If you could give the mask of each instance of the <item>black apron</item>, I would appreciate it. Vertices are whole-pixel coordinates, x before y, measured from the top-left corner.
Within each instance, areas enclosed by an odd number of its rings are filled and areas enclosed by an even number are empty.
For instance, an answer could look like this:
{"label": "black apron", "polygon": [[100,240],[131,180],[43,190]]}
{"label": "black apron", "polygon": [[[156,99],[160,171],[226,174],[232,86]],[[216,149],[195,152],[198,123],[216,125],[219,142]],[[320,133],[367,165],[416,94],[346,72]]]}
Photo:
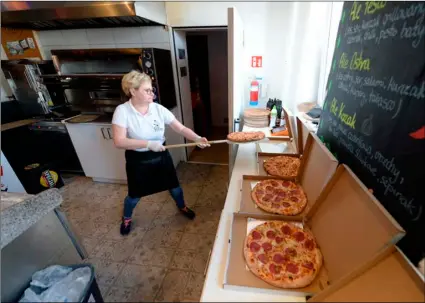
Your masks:
{"label": "black apron", "polygon": [[125,154],[126,162],[126,169],[128,185],[128,195],[133,198],[142,197],[178,187],[179,183],[171,156],[168,150],[161,152],[155,152],[151,151],[141,152],[130,150],[126,150]]}

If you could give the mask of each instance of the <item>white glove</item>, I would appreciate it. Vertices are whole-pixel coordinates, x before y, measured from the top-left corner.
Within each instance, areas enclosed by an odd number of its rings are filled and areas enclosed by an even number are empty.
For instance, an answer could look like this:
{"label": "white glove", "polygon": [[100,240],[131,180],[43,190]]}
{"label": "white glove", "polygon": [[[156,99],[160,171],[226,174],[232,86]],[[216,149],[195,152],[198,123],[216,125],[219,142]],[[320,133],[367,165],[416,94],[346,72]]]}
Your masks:
{"label": "white glove", "polygon": [[166,150],[165,148],[160,141],[148,141],[147,148],[152,151],[157,152],[161,152]]}
{"label": "white glove", "polygon": [[[202,143],[201,143],[197,145],[199,147],[203,149],[203,148],[210,147],[210,144]],[[198,137],[195,141],[196,143],[201,142],[203,142],[204,139],[206,140],[207,139],[200,137],[199,135]]]}

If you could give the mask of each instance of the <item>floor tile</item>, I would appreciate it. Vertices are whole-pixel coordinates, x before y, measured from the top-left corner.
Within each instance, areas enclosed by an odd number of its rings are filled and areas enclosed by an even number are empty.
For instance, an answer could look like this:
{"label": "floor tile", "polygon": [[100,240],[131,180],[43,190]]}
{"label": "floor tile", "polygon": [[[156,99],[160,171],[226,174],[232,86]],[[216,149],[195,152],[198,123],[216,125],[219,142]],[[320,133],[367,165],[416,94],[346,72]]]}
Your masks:
{"label": "floor tile", "polygon": [[101,240],[94,252],[93,256],[97,258],[106,259],[117,262],[126,262],[136,248],[136,244],[130,241],[125,241]]}
{"label": "floor tile", "polygon": [[150,229],[159,228],[165,229],[172,230],[177,232],[184,231],[185,228],[189,220],[189,219],[182,215],[182,214],[179,213],[174,215],[158,214],[157,216],[152,223],[152,225]]}
{"label": "floor tile", "polygon": [[127,264],[122,271],[115,284],[114,287],[130,287],[136,290],[132,294],[132,299],[137,301],[141,299],[154,301],[153,300],[160,287],[166,273],[166,269],[158,267]]}
{"label": "floor tile", "polygon": [[204,279],[203,275],[214,240],[217,227],[227,193],[228,166],[199,165],[183,163],[178,166],[177,171],[183,189],[186,204],[196,212],[196,219],[190,220],[179,213],[170,194],[166,191],[142,198],[135,209],[133,215],[132,230],[129,235],[123,236],[118,232],[122,215],[124,199],[127,195],[127,185],[96,183],[85,177],[73,177],[60,191],[64,199],[61,208],[72,225],[75,232],[79,234],[90,258],[86,260],[95,266],[97,281],[106,302],[137,302],[172,301],[194,302],[199,301]]}
{"label": "floor tile", "polygon": [[138,302],[138,300],[137,299],[133,299],[138,289],[133,287],[112,286],[108,291],[105,297],[103,298],[105,302]]}
{"label": "floor tile", "polygon": [[94,266],[96,275],[96,280],[98,284],[108,285],[110,286],[114,283],[121,272],[125,264],[103,259],[95,258],[88,259],[88,263],[90,263]]}
{"label": "floor tile", "polygon": [[218,221],[201,221],[200,219],[196,218],[196,219],[188,223],[185,229],[185,233],[207,234],[210,234],[215,235],[217,230],[218,225]]}
{"label": "floor tile", "polygon": [[189,277],[189,273],[184,271],[175,270],[171,270],[167,272],[167,273],[159,290],[155,300],[157,302],[180,302],[183,297],[183,293],[187,284]]}
{"label": "floor tile", "polygon": [[201,296],[205,278],[203,274],[197,273],[190,273],[189,275],[189,279],[185,289],[183,295],[185,299],[191,299],[198,300],[198,303]]}
{"label": "floor tile", "polygon": [[88,255],[91,256],[93,253],[95,249],[99,242],[99,240],[98,238],[88,237],[84,237],[86,238],[81,238],[82,244],[84,247]]}
{"label": "floor tile", "polygon": [[149,247],[141,246],[135,249],[135,250],[128,260],[128,263],[143,265],[157,266],[168,267],[174,254],[174,249],[162,247],[157,247],[153,248]]}
{"label": "floor tile", "polygon": [[199,273],[204,273],[206,265],[208,261],[209,254],[209,250],[205,249],[201,251],[182,250],[178,249],[175,253],[170,265],[170,268],[188,271],[193,271]]}
{"label": "floor tile", "polygon": [[179,249],[188,250],[203,251],[207,249],[207,248],[211,248],[214,242],[215,236],[216,235],[208,234],[210,235],[202,234],[198,234],[184,233],[179,245]]}

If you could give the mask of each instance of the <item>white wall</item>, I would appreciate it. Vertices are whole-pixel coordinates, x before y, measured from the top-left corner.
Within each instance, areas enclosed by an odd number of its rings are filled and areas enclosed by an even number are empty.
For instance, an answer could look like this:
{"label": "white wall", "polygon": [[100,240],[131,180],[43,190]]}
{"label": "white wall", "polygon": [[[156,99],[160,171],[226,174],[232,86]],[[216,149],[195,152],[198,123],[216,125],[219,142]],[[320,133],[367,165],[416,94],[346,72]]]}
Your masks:
{"label": "white wall", "polygon": [[135,5],[136,14],[149,20],[165,25],[167,20],[166,16],[165,3],[164,1],[153,2],[137,1],[136,0]]}
{"label": "white wall", "polygon": [[151,27],[136,27],[114,28],[90,29],[64,30],[42,31],[38,31],[38,39],[40,43],[40,49],[44,59],[50,59],[51,55],[50,50],[55,49],[73,49],[118,48],[129,48],[152,47],[170,50],[170,43],[167,30],[162,26],[153,26]]}
{"label": "white wall", "polygon": [[[171,27],[188,26],[220,26],[227,25],[227,8],[232,6],[236,8],[244,24],[244,42],[245,52],[243,56],[248,77],[253,75],[262,76],[267,87],[267,98],[278,98],[283,100],[285,105],[295,112],[297,103],[314,101],[319,98],[318,91],[321,84],[320,78],[325,76],[319,67],[325,62],[324,57],[327,52],[329,33],[330,13],[333,2],[199,2],[166,2],[167,22]],[[263,56],[263,68],[259,69],[250,67],[251,56]],[[248,104],[249,79],[246,79],[245,104]]]}

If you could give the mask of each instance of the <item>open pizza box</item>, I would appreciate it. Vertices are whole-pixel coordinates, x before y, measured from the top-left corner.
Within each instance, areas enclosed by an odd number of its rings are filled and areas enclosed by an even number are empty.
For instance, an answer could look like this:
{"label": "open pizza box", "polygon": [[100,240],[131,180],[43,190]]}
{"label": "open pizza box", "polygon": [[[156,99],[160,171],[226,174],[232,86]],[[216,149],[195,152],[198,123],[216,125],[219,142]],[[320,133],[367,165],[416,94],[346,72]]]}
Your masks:
{"label": "open pizza box", "polygon": [[288,135],[286,136],[282,136],[274,135],[268,136],[268,140],[259,142],[256,143],[256,148],[257,152],[276,153],[280,153],[297,154],[297,149],[296,142],[294,139],[294,133],[296,126],[295,116],[290,112],[283,107],[283,113]]}
{"label": "open pizza box", "polygon": [[[308,137],[307,149],[302,158],[298,176],[295,178],[287,178],[268,176],[264,170],[263,165],[259,163],[259,171],[260,175],[244,175],[242,179],[242,190],[240,207],[239,212],[253,214],[270,214],[257,206],[251,196],[252,190],[257,183],[262,180],[273,179],[286,179],[300,184],[307,198],[307,204],[304,210],[298,216],[302,216],[307,213],[312,206],[316,201],[336,170],[338,165],[338,161],[323,144],[317,136],[311,133]],[[259,156],[259,162],[262,160]],[[276,214],[276,216],[284,216]]]}
{"label": "open pizza box", "polygon": [[335,283],[322,292],[313,297],[308,301],[317,302],[424,302],[425,295],[424,290],[424,278],[417,268],[415,268],[401,251],[394,245],[388,247],[385,251],[363,267],[352,274],[351,279],[346,279],[338,283]]}
{"label": "open pizza box", "polygon": [[264,292],[277,292],[288,295],[297,296],[310,296],[318,294],[332,286],[350,279],[354,273],[368,264],[389,246],[399,241],[404,235],[404,231],[401,227],[367,189],[349,168],[341,164],[320,195],[317,201],[301,219],[288,217],[284,221],[296,222],[311,230],[314,236],[323,256],[323,266],[313,283],[306,287],[295,289],[284,289],[273,286],[258,278],[247,269],[243,253],[245,237],[248,233],[248,224],[252,224],[252,220],[275,220],[282,219],[272,215],[234,213],[232,223],[229,244],[228,255],[223,288]]}
{"label": "open pizza box", "polygon": [[[294,181],[300,184],[307,196],[308,202],[307,209],[311,203],[314,203],[325,185],[332,176],[338,165],[338,161],[314,133],[309,133],[306,146],[306,149],[301,159],[300,167],[296,178],[270,177],[273,179],[284,179]],[[264,169],[264,161],[266,161],[270,158],[280,154],[266,154],[258,153],[258,176],[269,176]],[[251,199],[246,199],[247,196],[243,194],[242,204],[251,202],[253,204]],[[244,177],[242,187],[244,188],[244,183],[248,183]],[[245,192],[250,188],[245,186]],[[248,185],[251,186],[252,182]]]}

